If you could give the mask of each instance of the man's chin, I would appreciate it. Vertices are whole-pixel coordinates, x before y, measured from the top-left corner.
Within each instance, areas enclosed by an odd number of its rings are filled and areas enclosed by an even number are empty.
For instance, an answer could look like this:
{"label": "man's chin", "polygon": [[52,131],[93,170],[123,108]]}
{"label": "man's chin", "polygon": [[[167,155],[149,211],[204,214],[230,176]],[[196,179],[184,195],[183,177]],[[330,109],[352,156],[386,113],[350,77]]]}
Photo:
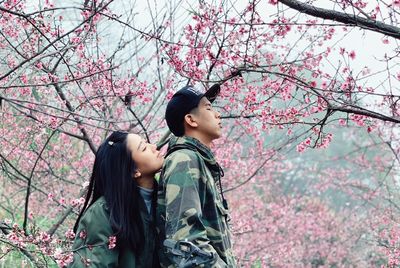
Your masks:
{"label": "man's chin", "polygon": [[218,139],[222,136],[222,133],[218,132],[220,133],[216,133],[216,135],[214,136],[213,140]]}

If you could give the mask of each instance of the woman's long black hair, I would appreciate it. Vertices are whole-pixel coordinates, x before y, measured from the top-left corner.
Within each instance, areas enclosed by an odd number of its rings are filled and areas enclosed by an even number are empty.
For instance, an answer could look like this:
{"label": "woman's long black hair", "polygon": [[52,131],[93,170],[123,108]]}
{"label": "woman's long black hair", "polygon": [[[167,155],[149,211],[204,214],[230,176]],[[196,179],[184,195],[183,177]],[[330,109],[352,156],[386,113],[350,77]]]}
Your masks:
{"label": "woman's long black hair", "polygon": [[138,187],[133,177],[136,167],[135,163],[132,158],[130,150],[127,147],[127,141],[128,133],[116,131],[111,134],[101,145],[95,155],[95,160],[86,198],[83,208],[79,215],[74,227],[74,231],[76,232],[81,218],[88,206],[90,198],[91,201],[89,206],[102,196],[104,196],[110,215],[110,222],[113,229],[116,233],[118,247],[130,247],[133,251],[137,253],[141,251],[144,240],[144,234],[139,205],[140,199],[140,195]]}

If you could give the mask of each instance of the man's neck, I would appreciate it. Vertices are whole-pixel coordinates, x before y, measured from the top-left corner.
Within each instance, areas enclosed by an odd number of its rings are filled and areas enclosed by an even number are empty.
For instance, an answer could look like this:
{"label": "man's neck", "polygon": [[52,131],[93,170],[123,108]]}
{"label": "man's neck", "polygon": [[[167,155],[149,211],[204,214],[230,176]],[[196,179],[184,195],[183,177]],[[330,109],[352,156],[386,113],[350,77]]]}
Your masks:
{"label": "man's neck", "polygon": [[185,135],[186,136],[194,138],[198,140],[204,145],[208,148],[210,148],[210,147],[212,140],[205,139],[203,136],[198,133],[194,132],[186,132]]}

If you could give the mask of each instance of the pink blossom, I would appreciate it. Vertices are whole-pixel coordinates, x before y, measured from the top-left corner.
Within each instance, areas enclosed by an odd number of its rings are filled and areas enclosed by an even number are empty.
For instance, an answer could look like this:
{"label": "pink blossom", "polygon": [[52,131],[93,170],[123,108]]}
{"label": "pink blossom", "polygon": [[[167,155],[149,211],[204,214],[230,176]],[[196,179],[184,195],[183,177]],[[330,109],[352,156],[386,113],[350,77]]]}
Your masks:
{"label": "pink blossom", "polygon": [[44,242],[46,242],[50,241],[51,237],[48,233],[44,232],[40,232],[40,240]]}
{"label": "pink blossom", "polygon": [[311,143],[311,138],[307,138],[304,142],[305,145],[309,146]]}
{"label": "pink blossom", "polygon": [[17,64],[16,59],[10,56],[8,56],[7,59],[7,63],[10,68],[14,68]]}
{"label": "pink blossom", "polygon": [[280,17],[279,19],[274,19],[272,22],[275,24],[272,26],[275,30],[275,34],[282,37],[286,35],[291,29],[291,27],[288,23],[287,25],[288,20],[284,17]]}
{"label": "pink blossom", "polygon": [[353,114],[348,117],[353,121],[359,126],[364,126],[365,124],[365,116],[361,115]]}
{"label": "pink blossom", "polygon": [[58,119],[56,117],[52,116],[51,116],[49,125],[52,129],[56,129],[58,126]]}
{"label": "pink blossom", "polygon": [[116,244],[116,236],[110,236],[109,239],[109,243],[108,248],[111,249],[115,248]]}
{"label": "pink blossom", "polygon": [[28,82],[28,78],[26,74],[24,74],[20,76],[21,81],[25,84],[29,83]]}
{"label": "pink blossom", "polygon": [[42,62],[36,62],[35,66],[37,67],[35,68],[42,69],[43,67],[43,66]]}
{"label": "pink blossom", "polygon": [[78,203],[77,199],[72,199],[70,203],[72,207],[73,206],[76,206]]}
{"label": "pink blossom", "polygon": [[297,152],[301,153],[304,152],[305,148],[306,150],[306,146],[304,144],[300,144],[296,146],[296,148]]}
{"label": "pink blossom", "polygon": [[72,240],[75,239],[75,234],[73,230],[72,229],[68,229],[65,233],[65,237],[68,239]]}
{"label": "pink blossom", "polygon": [[57,248],[54,253],[53,255],[56,261],[59,266],[60,267],[64,267],[66,266],[73,261],[73,252],[62,252],[64,251],[60,248]]}
{"label": "pink blossom", "polygon": [[349,57],[353,60],[355,59],[356,55],[354,51],[352,51],[349,53]]}
{"label": "pink blossom", "polygon": [[54,257],[57,259],[61,259],[62,257],[63,250],[60,248],[56,248],[56,250],[54,252]]}
{"label": "pink blossom", "polygon": [[78,199],[78,204],[81,205],[83,205],[85,201],[85,198],[81,197]]}
{"label": "pink blossom", "polygon": [[19,89],[20,94],[23,96],[30,96],[32,93],[32,91],[30,87],[23,87]]}
{"label": "pink blossom", "polygon": [[83,230],[79,233],[79,237],[82,239],[85,239],[87,236],[87,234],[85,230]]}

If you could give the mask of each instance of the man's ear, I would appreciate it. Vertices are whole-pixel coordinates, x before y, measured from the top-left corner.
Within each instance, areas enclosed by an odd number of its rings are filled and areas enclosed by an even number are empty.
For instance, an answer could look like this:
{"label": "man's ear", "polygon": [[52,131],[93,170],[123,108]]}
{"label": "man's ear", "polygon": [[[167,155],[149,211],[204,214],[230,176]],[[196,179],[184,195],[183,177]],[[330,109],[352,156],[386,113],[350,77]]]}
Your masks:
{"label": "man's ear", "polygon": [[184,121],[190,126],[194,128],[198,126],[197,121],[196,123],[195,117],[191,114],[186,114],[184,118]]}

